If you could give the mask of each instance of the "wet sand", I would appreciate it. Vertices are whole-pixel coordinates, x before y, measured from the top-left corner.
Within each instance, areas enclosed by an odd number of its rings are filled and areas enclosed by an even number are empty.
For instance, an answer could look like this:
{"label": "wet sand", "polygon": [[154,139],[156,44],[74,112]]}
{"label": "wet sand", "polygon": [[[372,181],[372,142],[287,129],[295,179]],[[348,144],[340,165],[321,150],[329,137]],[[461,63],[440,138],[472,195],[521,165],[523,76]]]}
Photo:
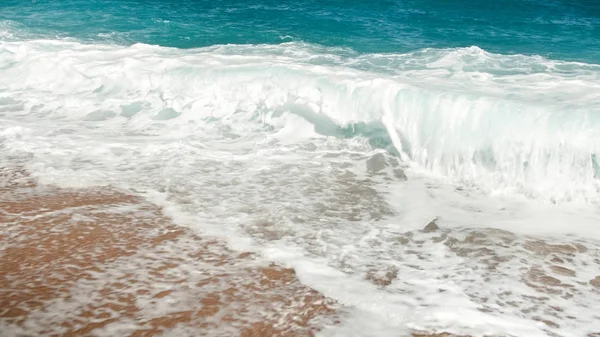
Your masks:
{"label": "wet sand", "polygon": [[242,336],[309,336],[325,324],[335,323],[334,302],[300,284],[293,271],[276,265],[258,266],[251,253],[238,254],[229,250],[220,242],[199,236],[183,228],[174,226],[161,214],[160,209],[130,195],[108,189],[70,190],[39,186],[22,171],[4,170],[2,174],[1,203],[2,257],[0,261],[0,323],[3,336],[31,336],[52,335],[69,336],[102,335],[152,336],[170,332],[178,336],[187,331],[196,331],[195,335],[213,335],[238,333]]}
{"label": "wet sand", "polygon": [[[301,284],[292,270],[274,264],[266,265],[250,253],[235,253],[218,240],[201,236],[186,228],[176,226],[162,214],[159,208],[129,194],[108,188],[88,189],[64,189],[39,185],[24,170],[4,168],[0,170],[0,294],[0,336],[170,336],[310,336],[326,326],[338,323],[343,308],[330,299]],[[415,333],[414,336],[450,336],[445,334],[437,335]]]}
{"label": "wet sand", "polygon": [[[345,319],[345,307],[300,283],[293,270],[274,264],[268,264],[251,253],[234,252],[219,240],[174,224],[163,215],[160,208],[130,194],[112,188],[68,189],[40,185],[23,170],[16,168],[0,168],[0,336],[310,336]],[[494,277],[506,277],[507,268],[516,268],[523,288],[497,294],[496,298],[480,297],[477,292],[468,294],[483,312],[502,314],[506,310],[521,310],[521,316],[543,326],[548,335],[559,336],[577,322],[591,324],[575,314],[578,310],[593,310],[585,303],[594,303],[600,291],[600,247],[591,242],[579,241],[550,242],[493,229],[448,230],[436,227],[421,234],[409,232],[396,240],[404,247],[413,247],[406,254],[416,254],[420,261],[427,261],[427,247],[443,243],[453,253],[468,260],[472,270]],[[366,273],[365,279],[380,287],[386,288],[402,280],[402,275],[415,266],[407,264],[405,270],[382,265]],[[457,336],[438,331],[413,331],[413,337],[448,337]],[[590,324],[586,336],[600,336]],[[554,306],[552,300],[559,300],[570,307]]]}

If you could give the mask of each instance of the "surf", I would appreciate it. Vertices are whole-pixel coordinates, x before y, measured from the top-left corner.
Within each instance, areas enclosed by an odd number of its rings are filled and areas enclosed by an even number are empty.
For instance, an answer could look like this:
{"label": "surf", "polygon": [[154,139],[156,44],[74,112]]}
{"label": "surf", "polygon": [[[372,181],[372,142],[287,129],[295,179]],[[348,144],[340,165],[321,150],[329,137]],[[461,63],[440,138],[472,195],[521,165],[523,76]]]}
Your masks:
{"label": "surf", "polygon": [[405,54],[355,54],[306,43],[286,43],[279,45],[225,45],[185,50],[140,44],[128,46],[88,44],[55,40],[33,40],[25,42],[0,42],[0,109],[3,119],[19,115],[74,121],[102,128],[104,123],[115,123],[127,130],[140,130],[161,121],[167,125],[163,132],[181,132],[186,122],[225,125],[238,135],[274,130],[282,124],[277,119],[300,117],[312,125],[303,137],[328,136],[343,138],[366,137],[374,147],[384,149],[412,167],[452,183],[494,194],[517,194],[552,203],[574,202],[597,203],[599,194],[600,114],[600,65],[547,60],[540,57],[491,54],[477,47],[450,49],[427,49]]}

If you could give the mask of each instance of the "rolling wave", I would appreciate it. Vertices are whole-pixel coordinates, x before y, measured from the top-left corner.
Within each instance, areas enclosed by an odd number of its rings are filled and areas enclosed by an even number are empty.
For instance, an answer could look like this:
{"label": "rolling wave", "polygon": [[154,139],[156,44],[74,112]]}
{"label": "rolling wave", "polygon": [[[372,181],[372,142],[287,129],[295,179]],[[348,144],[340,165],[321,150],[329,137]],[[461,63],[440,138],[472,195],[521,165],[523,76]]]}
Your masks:
{"label": "rolling wave", "polygon": [[495,193],[515,193],[550,202],[597,202],[600,190],[598,156],[600,152],[600,65],[554,61],[539,57],[491,54],[477,47],[454,49],[427,49],[405,54],[359,54],[344,48],[329,48],[297,42],[274,45],[225,45],[185,50],[138,44],[130,46],[91,44],[54,40],[0,41],[0,119],[28,118],[50,122],[54,119],[72,120],[101,127],[110,122],[126,129],[138,130],[151,124],[162,123],[166,125],[162,132],[183,133],[185,123],[220,123],[239,135],[277,127],[277,120],[294,115],[314,124],[314,132],[305,135],[307,139],[320,135],[346,138],[367,136],[373,145],[397,154],[408,165],[452,182]]}

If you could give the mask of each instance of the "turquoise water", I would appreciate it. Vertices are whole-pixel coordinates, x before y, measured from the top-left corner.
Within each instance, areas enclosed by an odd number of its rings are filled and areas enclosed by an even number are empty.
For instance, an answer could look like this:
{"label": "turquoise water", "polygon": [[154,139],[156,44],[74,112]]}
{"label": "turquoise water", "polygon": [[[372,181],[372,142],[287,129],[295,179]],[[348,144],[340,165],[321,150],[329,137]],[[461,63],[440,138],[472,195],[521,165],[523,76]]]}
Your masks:
{"label": "turquoise water", "polygon": [[425,48],[450,48],[476,46],[492,53],[538,55],[548,58],[598,63],[600,59],[600,2],[589,0],[560,1],[526,0],[479,1],[435,1],[431,0],[381,1],[336,0],[332,1],[174,1],[160,0],[56,1],[47,0],[27,1],[4,0],[0,6],[0,20],[22,32],[23,36],[74,38],[82,40],[112,42],[124,44],[142,43],[181,48],[203,47],[218,44],[276,44],[286,41],[300,41],[332,47],[345,47],[361,53],[403,53]]}

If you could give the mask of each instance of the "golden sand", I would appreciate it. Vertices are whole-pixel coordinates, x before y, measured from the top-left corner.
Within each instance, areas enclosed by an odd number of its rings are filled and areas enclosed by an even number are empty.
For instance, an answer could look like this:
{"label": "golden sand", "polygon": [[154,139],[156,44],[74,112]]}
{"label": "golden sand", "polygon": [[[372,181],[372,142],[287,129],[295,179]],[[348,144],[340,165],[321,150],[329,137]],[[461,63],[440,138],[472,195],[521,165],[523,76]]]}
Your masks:
{"label": "golden sand", "polygon": [[[130,336],[154,336],[168,331],[177,325],[197,329],[199,335],[211,334],[226,326],[236,327],[241,336],[310,336],[318,328],[310,321],[317,316],[333,316],[334,312],[328,305],[333,302],[300,284],[292,270],[273,265],[264,267],[249,267],[252,254],[236,254],[217,241],[203,238],[183,228],[174,226],[161,214],[160,209],[130,195],[107,189],[70,190],[37,186],[23,171],[5,171],[2,177],[5,181],[0,191],[4,197],[0,203],[2,233],[11,233],[0,238],[4,247],[0,261],[0,316],[3,325],[13,326],[13,331],[28,335],[82,336],[91,334],[119,320],[126,320],[133,323],[129,331],[121,330]],[[164,249],[184,236],[198,248],[188,256],[218,267],[226,265],[228,270],[237,270],[236,275],[222,273],[198,282],[195,289],[190,289],[190,301],[198,303],[192,310],[175,311],[163,316],[147,316],[136,302],[136,296],[146,295],[158,299],[166,297],[181,285],[190,286],[185,278],[170,278],[168,272],[177,271],[181,258]],[[78,282],[106,277],[112,262],[138,254],[140,249],[152,250],[153,263],[147,263],[145,270],[136,270],[147,274],[149,278],[161,283],[166,290],[158,291],[149,284],[141,284],[139,275],[123,273],[117,282],[98,282],[102,287],[92,288],[89,295],[98,299],[84,306],[68,305],[70,312],[49,312],[49,305],[59,299],[66,301],[74,298],[71,290]],[[259,319],[244,321],[245,313],[250,307]],[[115,213],[115,206],[125,210]],[[229,303],[238,303],[233,308]]]}
{"label": "golden sand", "polygon": [[[203,237],[186,228],[173,225],[161,212],[159,208],[131,195],[107,188],[89,189],[65,189],[38,185],[24,170],[0,168],[0,240],[2,248],[0,252],[0,336],[81,336],[100,335],[131,336],[180,335],[184,333],[201,336],[310,336],[328,324],[337,324],[339,305],[299,282],[293,270],[272,264],[262,266],[252,253],[235,253],[217,240]],[[446,334],[429,335],[415,332],[414,336],[451,336]]]}

